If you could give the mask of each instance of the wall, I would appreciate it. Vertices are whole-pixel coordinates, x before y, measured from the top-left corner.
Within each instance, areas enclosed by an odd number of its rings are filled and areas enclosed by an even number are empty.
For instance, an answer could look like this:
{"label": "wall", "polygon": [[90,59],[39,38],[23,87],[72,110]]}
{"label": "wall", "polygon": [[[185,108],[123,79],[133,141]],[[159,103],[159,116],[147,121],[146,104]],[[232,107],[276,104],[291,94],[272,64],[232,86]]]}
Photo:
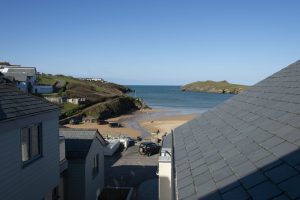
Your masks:
{"label": "wall", "polygon": [[172,168],[171,161],[161,161],[160,159],[159,166],[159,199],[170,200],[172,199]]}
{"label": "wall", "polygon": [[36,85],[33,87],[33,92],[36,93],[45,94],[49,94],[53,92],[53,87],[49,85],[50,86]]}
{"label": "wall", "polygon": [[85,165],[84,160],[68,160],[68,168],[65,173],[65,199],[70,200],[84,200],[85,198]]}
{"label": "wall", "polygon": [[[58,135],[58,110],[50,113],[45,113],[12,121],[0,122],[0,159],[1,163],[0,168],[0,199],[11,200],[21,199],[40,200],[48,193],[58,185],[59,179],[59,159],[58,144],[59,140]],[[24,167],[21,160],[21,148],[20,129],[26,125],[42,122],[42,126],[43,156],[37,160]]]}
{"label": "wall", "polygon": [[[90,150],[86,158],[86,162],[85,169],[86,175],[85,179],[86,185],[85,184],[86,191],[86,195],[85,200],[95,200],[97,197],[101,192],[104,186],[104,162],[103,147],[99,140],[95,138],[90,148]],[[94,156],[98,153],[99,155],[99,170],[98,175],[93,178],[93,162]]]}

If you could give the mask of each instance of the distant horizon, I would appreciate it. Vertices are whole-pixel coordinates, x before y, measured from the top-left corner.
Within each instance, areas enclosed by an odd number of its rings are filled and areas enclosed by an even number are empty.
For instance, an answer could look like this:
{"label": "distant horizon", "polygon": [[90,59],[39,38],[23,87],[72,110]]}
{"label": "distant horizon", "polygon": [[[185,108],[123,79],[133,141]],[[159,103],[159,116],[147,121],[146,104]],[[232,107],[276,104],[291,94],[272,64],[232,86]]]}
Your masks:
{"label": "distant horizon", "polygon": [[265,0],[242,1],[234,0],[222,1],[218,0],[204,1],[155,0],[151,1],[129,0],[95,1],[75,2],[70,0],[60,1],[25,1],[11,0],[0,2],[2,8],[2,17],[0,24],[7,31],[2,31],[0,39],[0,60],[24,66],[35,66],[40,71],[46,73],[88,77],[95,76],[124,85],[182,85],[192,82],[210,80],[218,81],[226,80],[232,83],[247,85],[253,85],[290,64],[300,59],[300,28],[298,24],[300,20],[300,1],[294,0],[279,1]]}

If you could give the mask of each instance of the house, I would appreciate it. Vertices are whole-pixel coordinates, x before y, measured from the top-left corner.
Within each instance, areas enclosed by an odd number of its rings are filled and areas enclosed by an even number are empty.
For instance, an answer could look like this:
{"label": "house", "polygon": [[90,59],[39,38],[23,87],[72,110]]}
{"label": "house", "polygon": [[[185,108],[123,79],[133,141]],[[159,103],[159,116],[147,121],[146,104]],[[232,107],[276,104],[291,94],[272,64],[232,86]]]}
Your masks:
{"label": "house", "polygon": [[57,197],[57,187],[59,183],[59,178],[60,174],[59,167],[59,143],[58,124],[59,108],[41,98],[21,92],[13,86],[5,84],[0,84],[0,166],[0,199],[11,200],[23,199],[38,200],[44,199],[49,200]]}
{"label": "house", "polygon": [[60,104],[62,104],[66,102],[67,101],[67,97],[66,96],[60,97],[46,96],[44,96],[45,99],[53,103]]}
{"label": "house", "polygon": [[85,102],[86,100],[86,98],[69,98],[68,97],[67,102],[78,105]]}
{"label": "house", "polygon": [[65,139],[66,157],[68,161],[68,168],[65,173],[64,184],[65,195],[65,199],[70,200],[94,200],[98,198],[104,186],[104,147],[106,146],[106,142],[99,132],[97,130],[83,129],[71,129],[63,128],[59,130],[60,136],[63,136]]}
{"label": "house", "polygon": [[233,97],[224,103],[208,111],[197,118],[175,129],[173,133],[171,161],[171,172],[159,178],[166,179],[169,189],[164,191],[160,191],[160,196],[168,196],[172,199],[212,199],[216,200],[223,199],[300,199],[300,182],[300,67],[300,61],[292,64],[255,85],[251,89]]}
{"label": "house", "polygon": [[45,94],[52,93],[54,88],[50,85],[42,85],[38,84],[36,68],[34,67],[22,67],[19,65],[13,65],[7,64],[5,65],[0,65],[0,73],[1,73],[8,79],[16,83],[16,87],[20,90],[24,92],[38,93]]}
{"label": "house", "polygon": [[85,122],[83,123],[96,123],[97,122],[97,118],[96,118],[92,116],[86,116],[88,117],[84,117],[83,121]]}
{"label": "house", "polygon": [[33,87],[36,83],[36,68],[34,67],[29,67],[11,66],[5,66],[0,68],[0,72],[2,72],[6,78],[12,78],[15,83],[16,81],[16,87],[20,90],[24,92],[33,92]]}

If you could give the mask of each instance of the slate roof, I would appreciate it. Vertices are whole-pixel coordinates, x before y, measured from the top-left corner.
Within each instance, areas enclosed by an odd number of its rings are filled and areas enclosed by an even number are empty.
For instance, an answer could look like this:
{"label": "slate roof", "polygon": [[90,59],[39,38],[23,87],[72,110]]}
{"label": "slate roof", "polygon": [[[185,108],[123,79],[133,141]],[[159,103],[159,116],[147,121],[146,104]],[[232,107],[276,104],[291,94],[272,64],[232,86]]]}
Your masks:
{"label": "slate roof", "polygon": [[42,113],[58,109],[58,107],[42,98],[37,97],[20,91],[15,87],[10,85],[4,84],[0,84],[0,122],[6,120],[14,119],[20,117]]}
{"label": "slate roof", "polygon": [[99,140],[102,144],[103,146],[107,145],[105,140],[99,132],[95,129],[78,129],[63,128],[59,129],[59,135],[65,137],[66,155],[67,159],[85,159],[89,151],[90,147],[92,143],[95,138],[98,138]]}
{"label": "slate roof", "polygon": [[28,76],[36,76],[36,68],[34,67],[7,67],[7,72],[6,72],[3,74],[7,77],[12,77],[17,81],[26,81]]}
{"label": "slate roof", "polygon": [[235,96],[231,99],[178,128],[174,132],[174,157],[176,180],[176,199],[222,199],[226,200],[260,199],[295,199],[300,197],[300,153],[299,149],[300,143],[300,60],[260,82],[247,91]]}

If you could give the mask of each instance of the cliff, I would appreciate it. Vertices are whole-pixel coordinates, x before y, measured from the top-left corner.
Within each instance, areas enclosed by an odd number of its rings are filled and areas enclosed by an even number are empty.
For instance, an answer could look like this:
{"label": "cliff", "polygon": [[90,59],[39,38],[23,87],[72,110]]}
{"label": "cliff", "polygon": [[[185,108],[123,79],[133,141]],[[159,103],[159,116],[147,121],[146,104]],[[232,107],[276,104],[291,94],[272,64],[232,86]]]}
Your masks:
{"label": "cliff", "polygon": [[201,81],[195,82],[182,86],[181,89],[183,91],[203,92],[214,93],[222,93],[233,94],[237,94],[249,88],[249,86],[234,84],[232,84],[226,81],[221,81],[217,82],[213,81],[208,80],[210,81]]}
{"label": "cliff", "polygon": [[61,112],[60,119],[62,120],[68,118],[72,116],[81,114],[90,115],[94,116],[98,118],[105,118],[117,116],[125,113],[140,109],[142,104],[137,100],[126,95],[126,93],[131,91],[131,89],[125,86],[120,85],[113,83],[97,81],[93,81],[83,80],[69,76],[59,75],[44,74],[40,74],[38,78],[39,83],[42,84],[52,85],[55,93],[44,95],[45,96],[56,97],[79,98],[85,98],[84,102],[78,105],[73,104],[69,103],[63,103],[61,106]]}

